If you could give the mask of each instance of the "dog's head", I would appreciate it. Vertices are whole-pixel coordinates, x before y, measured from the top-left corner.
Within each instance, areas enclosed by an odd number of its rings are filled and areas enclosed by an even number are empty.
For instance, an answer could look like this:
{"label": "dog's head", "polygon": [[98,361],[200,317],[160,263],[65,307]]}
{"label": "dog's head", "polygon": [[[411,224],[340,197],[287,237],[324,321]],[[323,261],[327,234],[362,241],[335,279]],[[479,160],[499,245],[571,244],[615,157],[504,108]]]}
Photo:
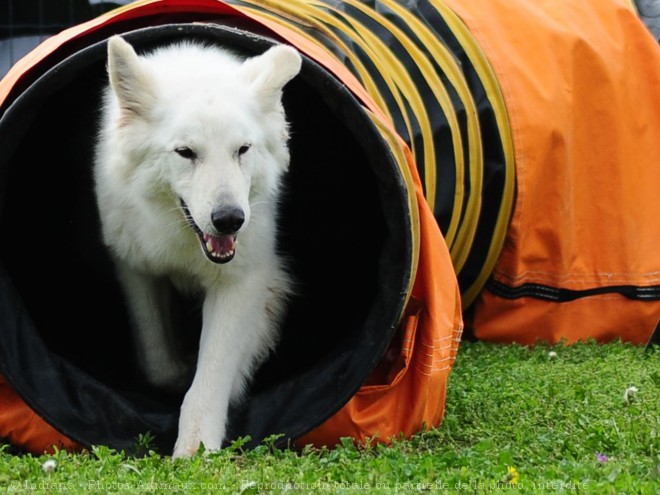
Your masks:
{"label": "dog's head", "polygon": [[247,228],[255,208],[272,208],[281,175],[289,167],[288,128],[281,102],[283,86],[300,72],[301,58],[295,49],[282,45],[273,47],[259,56],[243,59],[223,50],[189,43],[182,43],[163,48],[145,56],[138,56],[131,45],[118,36],[108,42],[108,69],[110,85],[106,106],[113,115],[111,122],[120,137],[114,145],[125,147],[122,154],[130,158],[117,165],[129,183],[141,183],[139,191],[147,191],[150,200],[163,202],[187,220],[208,259],[215,263],[226,263],[234,257],[238,235]]}

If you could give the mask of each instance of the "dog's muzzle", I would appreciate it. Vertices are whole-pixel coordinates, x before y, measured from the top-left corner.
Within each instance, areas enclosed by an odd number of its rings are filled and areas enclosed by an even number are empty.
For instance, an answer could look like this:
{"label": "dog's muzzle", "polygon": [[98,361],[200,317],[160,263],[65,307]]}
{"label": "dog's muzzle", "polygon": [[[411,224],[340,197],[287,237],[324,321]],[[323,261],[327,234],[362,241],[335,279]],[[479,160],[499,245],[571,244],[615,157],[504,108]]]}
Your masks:
{"label": "dog's muzzle", "polygon": [[213,263],[222,264],[229,262],[234,258],[237,244],[237,233],[244,221],[244,215],[242,210],[234,208],[220,209],[214,210],[212,214],[212,222],[219,235],[206,233],[199,227],[193,218],[186,203],[181,198],[180,202],[183,213],[188,223],[199,239],[202,250],[208,259]]}

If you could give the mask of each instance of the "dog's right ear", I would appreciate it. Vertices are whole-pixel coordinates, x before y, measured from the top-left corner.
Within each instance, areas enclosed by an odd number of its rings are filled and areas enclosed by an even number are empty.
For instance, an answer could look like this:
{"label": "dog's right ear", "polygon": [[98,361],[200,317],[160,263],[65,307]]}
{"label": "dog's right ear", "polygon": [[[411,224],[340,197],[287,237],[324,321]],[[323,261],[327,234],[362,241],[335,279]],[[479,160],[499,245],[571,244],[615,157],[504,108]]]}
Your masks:
{"label": "dog's right ear", "polygon": [[156,87],[149,72],[145,69],[133,47],[120,36],[112,36],[108,42],[108,63],[107,68],[111,87],[119,101],[123,122],[136,117],[146,118],[148,111],[155,105],[156,95]]}

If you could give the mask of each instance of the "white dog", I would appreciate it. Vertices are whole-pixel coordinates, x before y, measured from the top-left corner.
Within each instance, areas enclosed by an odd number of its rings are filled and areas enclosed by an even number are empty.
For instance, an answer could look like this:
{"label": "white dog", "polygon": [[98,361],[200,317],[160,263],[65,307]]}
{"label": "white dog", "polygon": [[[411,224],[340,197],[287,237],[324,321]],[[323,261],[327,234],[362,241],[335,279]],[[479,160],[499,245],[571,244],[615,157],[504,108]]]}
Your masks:
{"label": "white dog", "polygon": [[255,368],[274,346],[290,283],[283,261],[276,253],[276,210],[281,178],[289,166],[288,129],[281,101],[283,88],[301,69],[301,57],[295,49],[280,44],[259,56],[243,59],[222,49],[185,42],[158,49],[149,55],[138,56],[130,44],[115,35],[108,43],[108,70],[110,85],[106,92],[100,132],[96,150],[95,181],[104,241],[112,252],[136,331],[136,342],[145,375],[152,384],[173,390],[186,383],[187,367],[176,351],[169,316],[170,283],[184,291],[204,291],[203,320],[196,372],[182,405],[173,457],[192,455],[202,442],[207,450],[219,450],[225,437],[228,405],[240,397]]}

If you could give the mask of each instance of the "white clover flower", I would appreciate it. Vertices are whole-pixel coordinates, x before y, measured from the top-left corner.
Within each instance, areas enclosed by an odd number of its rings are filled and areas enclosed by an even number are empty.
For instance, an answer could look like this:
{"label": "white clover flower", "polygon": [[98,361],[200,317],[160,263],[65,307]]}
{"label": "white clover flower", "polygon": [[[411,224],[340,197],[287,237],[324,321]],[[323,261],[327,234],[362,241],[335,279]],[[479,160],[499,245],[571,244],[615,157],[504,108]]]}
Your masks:
{"label": "white clover flower", "polygon": [[626,389],[624,393],[624,399],[626,402],[630,402],[638,392],[638,391],[637,387],[633,386],[631,386]]}
{"label": "white clover flower", "polygon": [[50,473],[54,471],[57,467],[57,462],[53,459],[47,459],[42,465],[42,470],[45,472]]}
{"label": "white clover flower", "polygon": [[551,359],[555,359],[559,356],[558,355],[555,351],[550,351],[548,354],[548,358]]}

